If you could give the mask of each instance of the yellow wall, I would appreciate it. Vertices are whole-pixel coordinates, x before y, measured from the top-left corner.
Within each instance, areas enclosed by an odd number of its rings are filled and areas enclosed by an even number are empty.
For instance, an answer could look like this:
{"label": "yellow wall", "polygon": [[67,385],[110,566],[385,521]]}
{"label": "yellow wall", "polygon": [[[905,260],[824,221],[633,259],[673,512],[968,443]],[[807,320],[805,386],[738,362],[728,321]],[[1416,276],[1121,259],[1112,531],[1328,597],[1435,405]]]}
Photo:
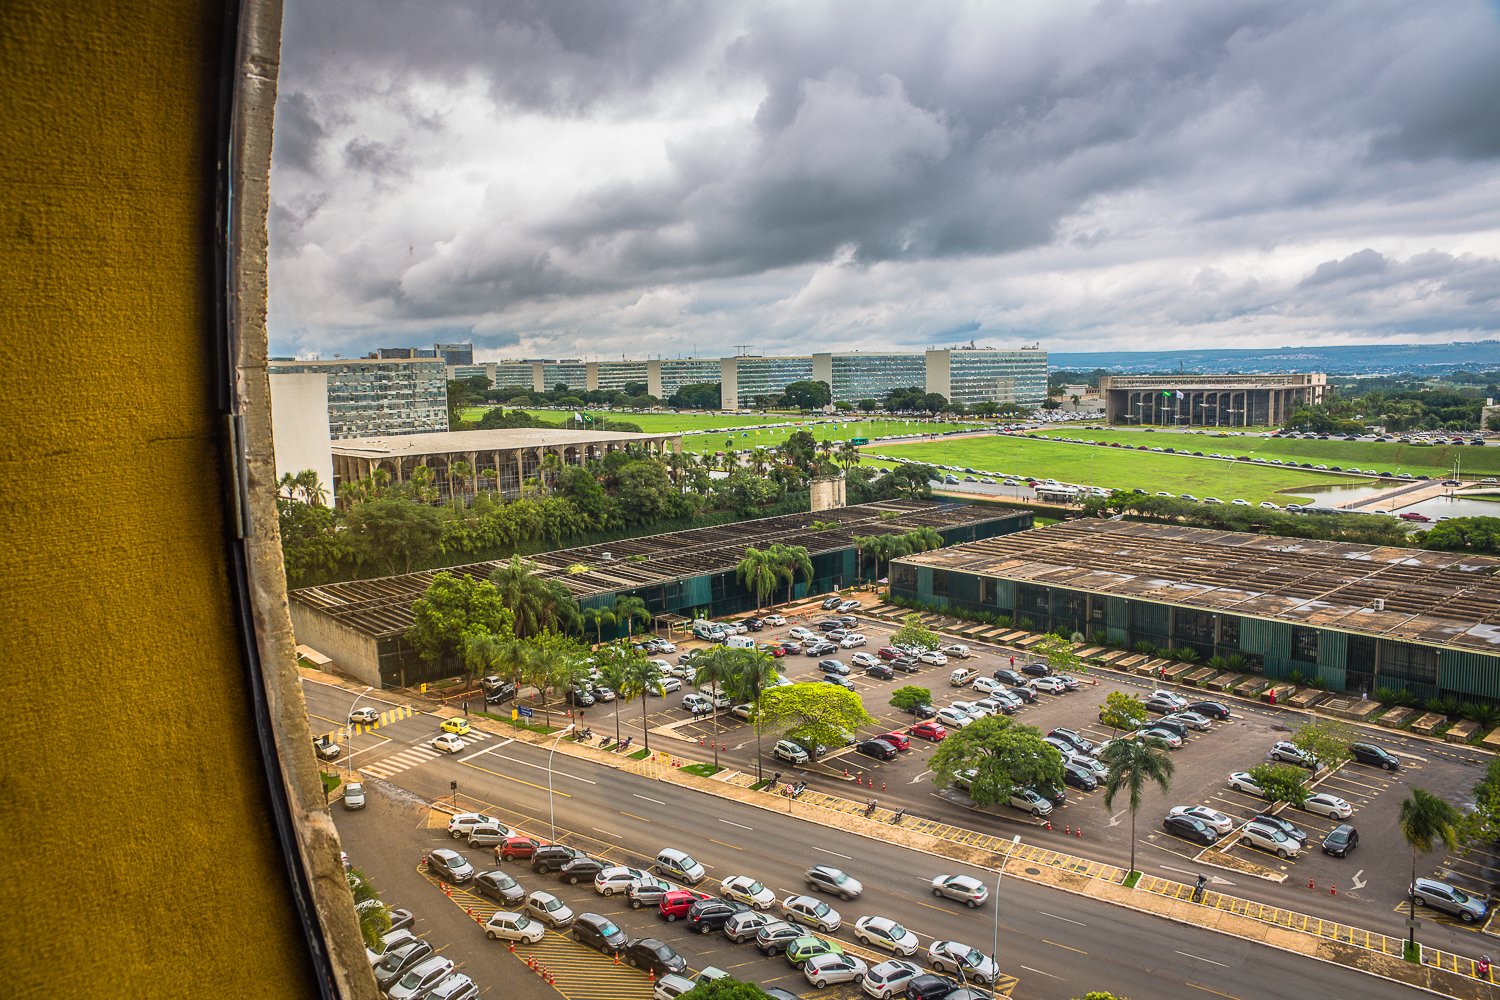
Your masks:
{"label": "yellow wall", "polygon": [[224,521],[218,488],[221,442],[211,399],[214,139],[223,11],[218,4],[188,0],[3,0],[0,4],[0,446],[0,680],[7,709],[0,716],[0,910],[6,917],[0,957],[7,995],[102,997],[313,996],[310,968],[270,823],[224,571]]}

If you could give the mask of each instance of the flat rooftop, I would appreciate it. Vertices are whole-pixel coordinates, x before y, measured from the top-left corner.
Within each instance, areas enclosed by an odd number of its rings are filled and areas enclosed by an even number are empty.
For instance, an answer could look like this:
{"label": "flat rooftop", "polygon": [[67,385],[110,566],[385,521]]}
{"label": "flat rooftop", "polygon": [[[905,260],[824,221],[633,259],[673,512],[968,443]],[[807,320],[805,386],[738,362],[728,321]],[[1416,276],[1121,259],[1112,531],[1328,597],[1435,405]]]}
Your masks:
{"label": "flat rooftop", "polygon": [[[540,576],[561,580],[577,598],[661,584],[665,582],[733,570],[749,546],[763,548],[775,543],[804,546],[811,555],[852,547],[854,536],[900,533],[925,526],[941,529],[1011,519],[1025,512],[963,504],[912,500],[894,500],[807,513],[801,513],[620,540],[595,545],[546,552],[524,557]],[[436,573],[443,572],[486,579],[502,561],[488,561],[389,577],[304,588],[289,593],[289,601],[321,613],[362,634],[379,638],[405,633],[412,625],[411,604],[425,593]],[[836,526],[818,531],[808,527],[816,520]],[[589,571],[569,573],[569,567],[586,566]]]}
{"label": "flat rooftop", "polygon": [[1360,633],[1396,640],[1500,654],[1500,559],[1465,554],[1229,532],[1154,523],[1082,519],[906,557],[899,562],[1133,599]]}
{"label": "flat rooftop", "polygon": [[437,432],[340,440],[333,443],[333,453],[355,457],[397,457],[470,451],[510,450],[519,448],[564,446],[578,444],[625,443],[679,437],[679,432],[657,433],[640,433],[540,428],[517,428]]}

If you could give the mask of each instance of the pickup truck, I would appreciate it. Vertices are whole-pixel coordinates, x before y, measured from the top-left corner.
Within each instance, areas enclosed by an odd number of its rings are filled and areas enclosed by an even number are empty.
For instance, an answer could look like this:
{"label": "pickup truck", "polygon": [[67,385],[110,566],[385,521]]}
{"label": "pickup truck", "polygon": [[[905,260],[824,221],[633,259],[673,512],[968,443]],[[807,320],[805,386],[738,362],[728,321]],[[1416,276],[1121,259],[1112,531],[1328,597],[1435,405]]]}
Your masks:
{"label": "pickup truck", "polygon": [[957,687],[967,687],[978,675],[978,671],[965,667],[961,667],[951,671],[949,679],[950,685]]}

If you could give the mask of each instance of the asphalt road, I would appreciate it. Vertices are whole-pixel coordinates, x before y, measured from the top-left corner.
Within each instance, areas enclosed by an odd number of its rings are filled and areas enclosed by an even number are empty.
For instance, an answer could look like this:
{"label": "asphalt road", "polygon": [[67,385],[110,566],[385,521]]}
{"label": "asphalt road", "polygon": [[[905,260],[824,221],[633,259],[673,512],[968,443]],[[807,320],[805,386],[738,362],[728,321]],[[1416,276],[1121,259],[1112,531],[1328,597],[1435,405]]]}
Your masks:
{"label": "asphalt road", "polygon": [[[866,884],[865,896],[853,903],[836,903],[847,923],[839,938],[851,941],[847,925],[860,914],[880,913],[900,918],[921,935],[924,946],[935,937],[958,939],[989,952],[995,910],[970,911],[932,899],[926,883],[935,874],[967,869],[917,852],[804,822],[793,816],[760,810],[572,758],[558,757],[553,778],[558,840],[627,863],[645,861],[661,846],[679,846],[694,853],[716,879],[737,873],[752,874],[780,893],[801,892],[800,870],[813,862],[840,865]],[[1103,987],[1128,996],[1162,998],[1214,996],[1280,998],[1396,997],[1406,989],[1341,969],[1012,879],[1000,892],[1000,961],[1002,972],[1020,977],[1015,997],[1066,997]],[[463,804],[486,803],[485,809],[537,836],[549,836],[546,750],[496,739],[478,743],[470,753],[427,760],[395,774],[391,782],[426,800],[444,799],[457,779]],[[734,946],[718,935],[684,940],[686,932],[583,889],[556,885],[556,880],[515,871],[529,890],[543,885],[568,900],[612,916],[633,936],[650,932],[669,941],[697,968],[712,964],[768,984],[798,985],[783,960],[762,959],[750,946]],[[382,823],[379,811],[345,815],[335,812],[354,857],[380,885],[399,889],[400,902],[416,907],[423,887],[407,883],[421,849],[452,843],[441,831],[406,823]],[[451,936],[450,954],[481,964],[490,958],[476,929],[436,927],[434,931]],[[435,732],[435,719],[420,717],[389,727],[399,742],[419,726]],[[327,690],[309,700],[330,701]],[[478,863],[482,852],[464,851]],[[489,966],[476,965],[478,979]]]}

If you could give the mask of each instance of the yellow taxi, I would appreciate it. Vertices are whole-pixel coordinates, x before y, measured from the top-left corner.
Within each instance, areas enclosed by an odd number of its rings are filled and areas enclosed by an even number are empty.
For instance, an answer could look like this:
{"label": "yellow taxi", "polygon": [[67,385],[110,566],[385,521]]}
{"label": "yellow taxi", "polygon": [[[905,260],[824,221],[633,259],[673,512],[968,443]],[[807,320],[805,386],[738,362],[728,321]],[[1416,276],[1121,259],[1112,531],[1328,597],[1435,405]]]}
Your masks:
{"label": "yellow taxi", "polygon": [[442,731],[459,735],[467,735],[470,731],[470,725],[466,718],[459,717],[446,719],[440,726]]}

